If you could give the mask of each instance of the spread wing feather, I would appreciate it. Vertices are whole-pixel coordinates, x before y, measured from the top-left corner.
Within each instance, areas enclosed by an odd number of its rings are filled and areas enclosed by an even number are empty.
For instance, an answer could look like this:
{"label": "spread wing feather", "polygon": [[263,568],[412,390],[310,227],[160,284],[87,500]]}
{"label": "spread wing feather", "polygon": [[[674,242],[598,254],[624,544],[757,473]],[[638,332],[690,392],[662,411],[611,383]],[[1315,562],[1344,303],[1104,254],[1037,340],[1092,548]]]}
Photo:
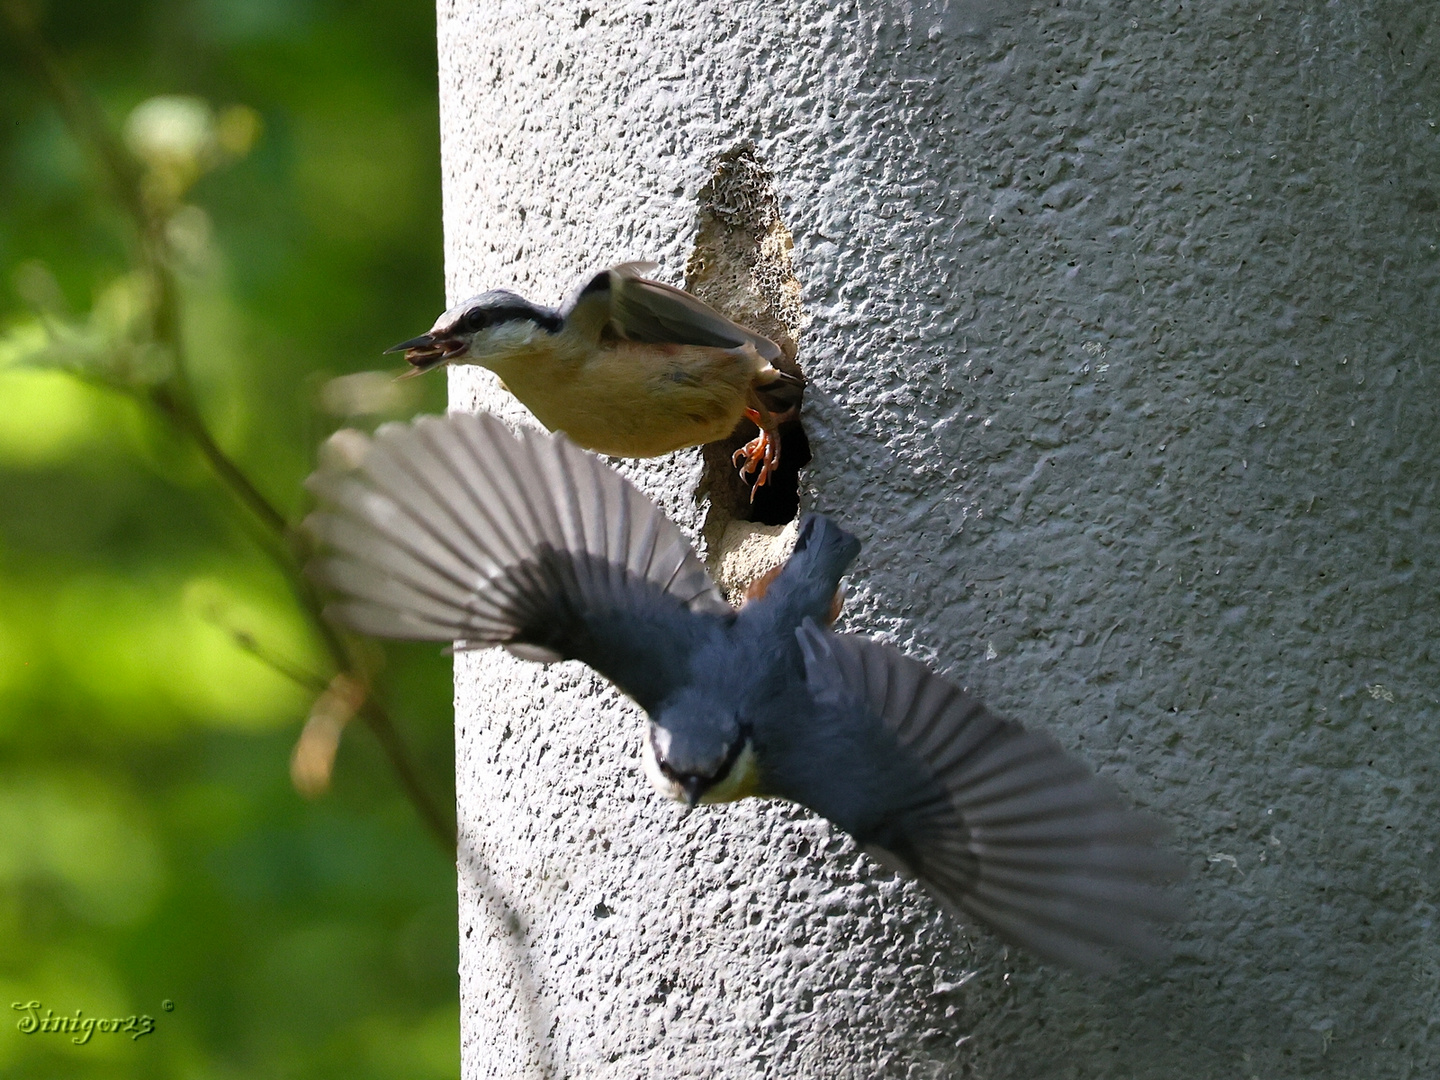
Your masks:
{"label": "spread wing feather", "polygon": [[518,437],[492,416],[454,414],[383,426],[372,439],[351,430],[335,435],[307,484],[320,505],[305,523],[322,548],[309,572],[338,598],[327,610],[340,623],[376,636],[452,641],[459,650],[504,645],[528,659],[581,658],[645,706],[681,678],[690,643],[717,621],[733,615],[683,535],[649,500],[612,469],[559,436],[527,431]]}
{"label": "spread wing feather", "polygon": [[1176,917],[1175,905],[1161,884],[1178,876],[1178,860],[1154,844],[1164,831],[1153,818],[1126,809],[1112,789],[1051,739],[1002,718],[918,662],[879,642],[850,635],[833,635],[808,622],[798,631],[812,693],[821,705],[860,713],[884,729],[909,768],[896,771],[909,782],[891,783],[888,811],[860,841],[885,864],[916,876],[946,907],[984,922],[1004,938],[1048,958],[1089,970],[1107,970],[1115,965],[1108,951],[1148,958],[1164,951],[1152,924]]}

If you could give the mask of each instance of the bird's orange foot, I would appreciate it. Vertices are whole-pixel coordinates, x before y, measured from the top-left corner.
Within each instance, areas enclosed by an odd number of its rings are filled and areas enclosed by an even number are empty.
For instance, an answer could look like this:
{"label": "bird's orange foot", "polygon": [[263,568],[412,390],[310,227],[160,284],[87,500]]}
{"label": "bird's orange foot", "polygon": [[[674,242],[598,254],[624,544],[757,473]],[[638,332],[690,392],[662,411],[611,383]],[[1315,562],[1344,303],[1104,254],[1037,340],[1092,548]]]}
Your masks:
{"label": "bird's orange foot", "polygon": [[[751,501],[753,502],[757,491],[765,484],[780,462],[780,445],[778,434],[762,427],[758,435],[733,455],[733,463],[739,470],[741,477],[745,478],[753,474],[755,478],[751,487]],[[746,416],[753,421],[759,421],[759,416],[752,410],[747,410]]]}

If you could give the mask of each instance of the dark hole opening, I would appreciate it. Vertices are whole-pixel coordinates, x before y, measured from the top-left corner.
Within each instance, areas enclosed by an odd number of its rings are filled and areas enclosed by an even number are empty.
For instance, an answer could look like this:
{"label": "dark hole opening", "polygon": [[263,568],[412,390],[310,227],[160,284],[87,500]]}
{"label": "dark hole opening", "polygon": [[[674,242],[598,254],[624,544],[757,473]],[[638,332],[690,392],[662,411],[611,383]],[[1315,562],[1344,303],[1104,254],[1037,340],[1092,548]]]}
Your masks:
{"label": "dark hole opening", "polygon": [[781,459],[777,469],[751,499],[751,486],[747,479],[742,479],[733,462],[733,454],[758,434],[758,427],[746,420],[726,439],[705,445],[703,449],[704,473],[702,488],[711,498],[712,514],[717,510],[729,520],[741,520],[767,525],[783,525],[794,519],[799,511],[799,473],[811,460],[809,441],[803,426],[803,405],[800,418],[781,424],[779,428]]}

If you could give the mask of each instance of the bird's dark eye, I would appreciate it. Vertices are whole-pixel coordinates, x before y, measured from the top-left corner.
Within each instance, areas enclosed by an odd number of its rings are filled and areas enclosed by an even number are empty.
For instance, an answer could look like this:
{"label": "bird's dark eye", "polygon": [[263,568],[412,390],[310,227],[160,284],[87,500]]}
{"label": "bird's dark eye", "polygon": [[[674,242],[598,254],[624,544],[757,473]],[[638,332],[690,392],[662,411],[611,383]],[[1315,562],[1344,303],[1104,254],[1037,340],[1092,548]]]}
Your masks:
{"label": "bird's dark eye", "polygon": [[472,333],[484,328],[489,323],[487,310],[483,308],[473,308],[465,313],[459,321],[457,328],[460,332]]}

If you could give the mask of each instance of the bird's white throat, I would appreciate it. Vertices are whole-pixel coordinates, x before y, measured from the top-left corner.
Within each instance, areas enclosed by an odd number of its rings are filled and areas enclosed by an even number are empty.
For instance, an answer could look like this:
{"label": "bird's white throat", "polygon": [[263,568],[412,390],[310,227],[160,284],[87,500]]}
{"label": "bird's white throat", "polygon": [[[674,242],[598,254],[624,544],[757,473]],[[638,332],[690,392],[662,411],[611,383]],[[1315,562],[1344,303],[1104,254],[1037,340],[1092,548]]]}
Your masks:
{"label": "bird's white throat", "polygon": [[537,347],[541,341],[553,337],[528,318],[501,323],[478,331],[471,340],[465,359],[488,367],[494,362],[509,359],[518,353],[525,353]]}

